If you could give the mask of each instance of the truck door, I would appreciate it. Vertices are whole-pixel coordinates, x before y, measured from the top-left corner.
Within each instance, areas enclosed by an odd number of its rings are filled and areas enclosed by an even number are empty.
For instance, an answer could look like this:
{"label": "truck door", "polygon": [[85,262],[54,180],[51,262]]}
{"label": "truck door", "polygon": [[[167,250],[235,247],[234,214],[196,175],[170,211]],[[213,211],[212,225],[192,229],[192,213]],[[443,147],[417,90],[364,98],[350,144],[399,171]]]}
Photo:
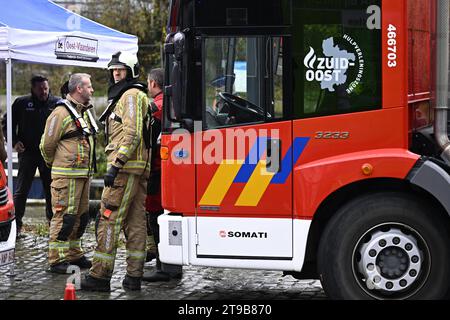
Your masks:
{"label": "truck door", "polygon": [[[289,39],[278,36],[253,36],[223,37],[206,37],[202,38],[203,92],[203,128],[195,133],[196,187],[196,206],[197,258],[274,259],[288,259],[292,257],[292,169],[294,158],[299,156],[293,154],[292,121],[285,120],[287,95],[284,83],[288,59],[283,58],[283,46],[287,45]],[[298,139],[296,153],[303,148],[304,141]]]}

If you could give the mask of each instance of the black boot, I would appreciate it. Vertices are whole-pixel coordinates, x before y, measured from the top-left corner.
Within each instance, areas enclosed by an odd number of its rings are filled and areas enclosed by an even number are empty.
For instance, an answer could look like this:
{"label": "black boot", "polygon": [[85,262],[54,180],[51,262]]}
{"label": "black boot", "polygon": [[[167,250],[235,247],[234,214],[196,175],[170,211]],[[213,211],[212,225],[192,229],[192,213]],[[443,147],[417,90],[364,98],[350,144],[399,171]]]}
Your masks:
{"label": "black boot", "polygon": [[143,281],[152,282],[165,282],[170,281],[171,278],[169,274],[160,270],[159,270],[152,272],[145,272],[142,278]]}
{"label": "black boot", "polygon": [[133,290],[133,291],[137,290],[141,290],[141,278],[139,277],[133,277],[128,275],[127,274],[123,280],[122,285],[124,289]]}
{"label": "black boot", "polygon": [[70,265],[68,262],[64,261],[65,262],[58,263],[50,266],[50,267],[48,271],[52,273],[62,274],[66,274],[67,273],[67,269]]}
{"label": "black boot", "polygon": [[169,273],[169,274],[172,279],[176,279],[178,280],[182,278],[182,272],[179,272],[175,273]]}
{"label": "black boot", "polygon": [[111,292],[110,285],[110,281],[108,280],[95,278],[91,276],[88,274],[86,274],[84,279],[81,280],[81,289],[87,291]]}
{"label": "black boot", "polygon": [[16,239],[22,239],[26,237],[24,233],[22,233],[22,227],[15,227],[17,228],[16,231]]}
{"label": "black boot", "polygon": [[145,262],[149,262],[156,258],[157,256],[155,252],[151,251],[147,251],[146,256]]}
{"label": "black boot", "polygon": [[82,256],[82,257],[76,260],[68,262],[72,265],[76,265],[82,269],[87,269],[92,267],[92,263],[84,256]]}

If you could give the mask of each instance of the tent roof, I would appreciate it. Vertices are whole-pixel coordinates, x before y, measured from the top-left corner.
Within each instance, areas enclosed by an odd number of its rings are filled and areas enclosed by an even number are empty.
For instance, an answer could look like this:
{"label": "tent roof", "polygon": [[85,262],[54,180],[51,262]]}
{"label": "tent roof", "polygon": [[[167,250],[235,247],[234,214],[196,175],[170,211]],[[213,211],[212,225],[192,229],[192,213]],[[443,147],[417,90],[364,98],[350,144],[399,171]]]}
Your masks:
{"label": "tent roof", "polygon": [[29,62],[97,67],[105,67],[112,54],[118,51],[127,51],[131,53],[137,53],[137,37],[110,28],[90,20],[72,12],[48,0],[7,0],[8,4],[4,4],[0,12],[0,58],[9,58]]}

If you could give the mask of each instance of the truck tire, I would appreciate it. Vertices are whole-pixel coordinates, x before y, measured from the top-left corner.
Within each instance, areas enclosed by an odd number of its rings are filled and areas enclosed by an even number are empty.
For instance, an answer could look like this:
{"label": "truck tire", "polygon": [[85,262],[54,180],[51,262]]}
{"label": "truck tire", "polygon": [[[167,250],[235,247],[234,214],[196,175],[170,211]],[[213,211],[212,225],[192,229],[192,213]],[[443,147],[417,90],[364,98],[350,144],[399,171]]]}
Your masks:
{"label": "truck tire", "polygon": [[395,192],[385,192],[365,195],[349,202],[340,209],[327,225],[321,238],[318,250],[318,269],[322,285],[330,299],[442,299],[448,290],[450,281],[450,272],[449,239],[446,218],[440,216],[439,209],[429,203],[405,193]]}

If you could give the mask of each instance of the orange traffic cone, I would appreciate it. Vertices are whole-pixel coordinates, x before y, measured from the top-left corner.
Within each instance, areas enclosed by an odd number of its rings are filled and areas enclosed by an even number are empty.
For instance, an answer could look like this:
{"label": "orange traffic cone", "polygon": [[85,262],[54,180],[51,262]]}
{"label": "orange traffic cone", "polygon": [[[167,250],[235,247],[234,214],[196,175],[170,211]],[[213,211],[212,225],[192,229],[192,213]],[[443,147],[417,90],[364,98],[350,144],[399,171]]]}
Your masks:
{"label": "orange traffic cone", "polygon": [[67,283],[66,286],[64,294],[64,300],[76,300],[75,287],[73,283]]}

